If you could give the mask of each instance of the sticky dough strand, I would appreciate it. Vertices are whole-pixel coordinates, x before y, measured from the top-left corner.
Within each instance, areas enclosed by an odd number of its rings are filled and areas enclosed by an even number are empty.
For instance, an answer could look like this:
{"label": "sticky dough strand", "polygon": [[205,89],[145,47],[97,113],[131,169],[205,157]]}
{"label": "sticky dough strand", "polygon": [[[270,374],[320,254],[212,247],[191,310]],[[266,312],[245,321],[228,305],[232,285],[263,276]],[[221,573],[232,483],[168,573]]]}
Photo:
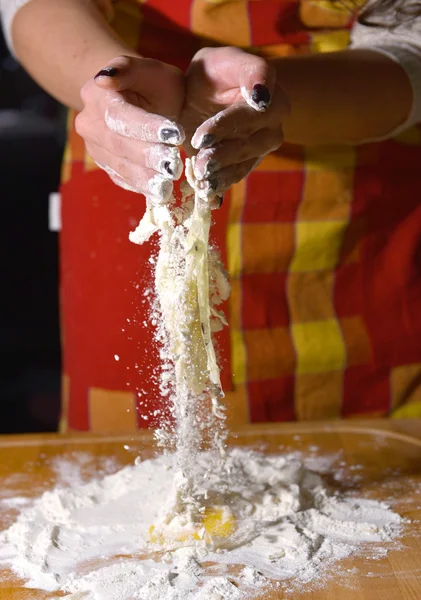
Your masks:
{"label": "sticky dough strand", "polygon": [[187,238],[188,259],[186,269],[189,278],[195,279],[196,284],[198,308],[203,340],[207,356],[207,366],[210,380],[219,390],[223,397],[223,393],[220,378],[220,371],[217,363],[211,330],[211,312],[209,288],[209,270],[208,266],[209,236],[211,221],[211,212],[209,204],[206,199],[201,198],[198,193],[196,180],[194,176],[194,159],[186,159],[186,177],[189,184],[195,191],[194,208],[189,232]]}

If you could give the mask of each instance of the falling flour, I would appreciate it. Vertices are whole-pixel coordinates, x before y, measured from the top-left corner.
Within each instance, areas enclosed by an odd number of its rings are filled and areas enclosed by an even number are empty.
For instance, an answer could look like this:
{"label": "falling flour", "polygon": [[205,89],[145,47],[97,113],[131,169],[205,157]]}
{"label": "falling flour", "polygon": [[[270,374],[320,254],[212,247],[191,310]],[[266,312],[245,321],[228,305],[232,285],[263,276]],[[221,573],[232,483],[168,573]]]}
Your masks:
{"label": "falling flour", "polygon": [[385,552],[385,544],[400,534],[402,519],[386,505],[375,501],[343,497],[329,493],[321,478],[292,455],[267,455],[247,449],[226,449],[222,390],[212,334],[227,324],[219,306],[229,296],[229,285],[217,250],[209,244],[211,213],[205,193],[193,176],[194,163],[187,162],[187,182],[183,203],[148,197],[146,214],[129,239],[142,244],[158,231],[160,238],[159,253],[155,265],[155,301],[150,319],[157,324],[156,338],[160,345],[162,398],[168,398],[172,420],[158,429],[155,436],[167,453],[125,468],[83,484],[77,477],[72,485],[58,485],[28,505],[24,502],[14,507],[22,509],[15,523],[0,535],[0,561],[26,580],[28,587],[68,593],[72,600],[239,600],[252,597],[279,581],[305,583],[317,581],[335,561],[363,551],[369,545],[378,553]]}
{"label": "falling flour", "polygon": [[143,245],[154,233],[159,232],[159,251],[155,267],[155,304],[152,319],[157,325],[156,338],[160,345],[161,369],[161,395],[168,398],[175,425],[162,424],[155,436],[165,449],[172,444],[176,449],[179,468],[174,479],[174,491],[168,503],[168,520],[181,512],[196,512],[201,507],[195,496],[197,485],[192,468],[197,454],[205,440],[223,456],[225,439],[223,394],[212,334],[227,324],[224,315],[217,307],[228,298],[230,287],[217,249],[208,244],[211,221],[211,210],[206,194],[202,192],[193,174],[194,160],[186,160],[186,174],[189,185],[184,185],[184,199],[178,206],[174,198],[169,203],[148,197],[146,212],[138,227],[129,237],[132,242]]}

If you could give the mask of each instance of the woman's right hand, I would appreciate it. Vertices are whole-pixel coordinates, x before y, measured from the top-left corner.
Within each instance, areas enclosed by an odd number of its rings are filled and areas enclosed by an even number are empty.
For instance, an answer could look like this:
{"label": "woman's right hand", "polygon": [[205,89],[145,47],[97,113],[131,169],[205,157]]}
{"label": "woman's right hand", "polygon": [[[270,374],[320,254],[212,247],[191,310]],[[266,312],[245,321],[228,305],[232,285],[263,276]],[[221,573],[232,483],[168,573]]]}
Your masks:
{"label": "woman's right hand", "polygon": [[106,171],[114,183],[126,189],[143,194],[156,203],[166,202],[172,194],[172,181],[180,177],[183,167],[178,147],[184,140],[184,130],[177,123],[184,102],[185,86],[183,73],[174,67],[155,60],[124,56],[113,60],[81,88],[81,96],[84,107],[76,119],[76,129],[85,142],[88,153],[97,164]]}

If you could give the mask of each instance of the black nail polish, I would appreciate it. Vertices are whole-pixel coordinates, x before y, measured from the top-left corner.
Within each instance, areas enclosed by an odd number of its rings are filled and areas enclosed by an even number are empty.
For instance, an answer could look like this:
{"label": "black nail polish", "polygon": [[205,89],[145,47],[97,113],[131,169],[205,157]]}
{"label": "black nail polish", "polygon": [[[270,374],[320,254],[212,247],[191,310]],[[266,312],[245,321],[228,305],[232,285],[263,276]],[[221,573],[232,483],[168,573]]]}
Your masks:
{"label": "black nail polish", "polygon": [[265,110],[268,108],[271,99],[269,90],[264,85],[260,84],[255,84],[253,88],[251,96],[252,101],[257,105],[260,110]]}
{"label": "black nail polish", "polygon": [[167,162],[164,162],[163,167],[170,176],[173,176],[174,174],[174,172],[169,161],[165,161]]}
{"label": "black nail polish", "polygon": [[206,166],[205,175],[205,177],[208,177],[217,170],[218,170],[219,166],[216,160],[212,159],[210,160],[209,160]]}
{"label": "black nail polish", "polygon": [[119,70],[114,67],[110,66],[103,69],[99,71],[95,77],[95,79],[99,77],[105,76],[108,77],[113,77],[117,76]]}
{"label": "black nail polish", "polygon": [[160,137],[163,142],[167,142],[171,139],[171,143],[175,143],[176,144],[180,142],[180,138],[179,133],[176,129],[170,128],[164,128],[160,130]]}
{"label": "black nail polish", "polygon": [[211,134],[205,134],[202,138],[200,144],[199,149],[206,148],[215,144],[216,140],[215,136]]}

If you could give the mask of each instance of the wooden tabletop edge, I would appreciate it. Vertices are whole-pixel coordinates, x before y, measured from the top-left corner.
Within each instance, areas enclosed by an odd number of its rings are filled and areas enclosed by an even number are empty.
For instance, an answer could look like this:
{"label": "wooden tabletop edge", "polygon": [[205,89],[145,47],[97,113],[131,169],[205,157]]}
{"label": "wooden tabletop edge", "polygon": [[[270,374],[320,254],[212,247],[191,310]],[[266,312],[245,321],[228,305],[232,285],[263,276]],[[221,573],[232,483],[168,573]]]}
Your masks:
{"label": "wooden tabletop edge", "polygon": [[[249,424],[237,427],[230,432],[231,437],[261,434],[263,436],[273,434],[292,433],[299,434],[314,433],[323,431],[328,432],[343,432],[364,433],[364,429],[378,434],[389,432],[421,440],[421,419],[394,420],[390,419],[350,419],[348,420],[317,421],[278,423],[273,422]],[[0,435],[0,444],[13,446],[26,443],[32,444],[41,442],[50,443],[76,443],[76,441],[85,442],[120,442],[150,440],[153,435],[153,431],[144,429],[136,432],[118,433],[105,433],[74,431],[65,434],[53,433],[39,433],[4,435]]]}

